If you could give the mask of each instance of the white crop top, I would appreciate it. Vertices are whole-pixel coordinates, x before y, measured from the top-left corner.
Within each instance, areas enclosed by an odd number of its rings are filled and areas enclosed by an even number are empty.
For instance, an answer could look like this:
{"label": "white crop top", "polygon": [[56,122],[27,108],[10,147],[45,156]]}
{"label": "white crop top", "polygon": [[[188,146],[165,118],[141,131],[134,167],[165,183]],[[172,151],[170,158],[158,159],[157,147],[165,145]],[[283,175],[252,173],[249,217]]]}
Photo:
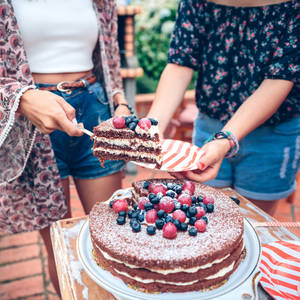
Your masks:
{"label": "white crop top", "polygon": [[98,39],[98,23],[92,0],[12,0],[15,13],[20,30],[31,71],[37,73],[66,73],[86,71],[93,68],[92,54]]}

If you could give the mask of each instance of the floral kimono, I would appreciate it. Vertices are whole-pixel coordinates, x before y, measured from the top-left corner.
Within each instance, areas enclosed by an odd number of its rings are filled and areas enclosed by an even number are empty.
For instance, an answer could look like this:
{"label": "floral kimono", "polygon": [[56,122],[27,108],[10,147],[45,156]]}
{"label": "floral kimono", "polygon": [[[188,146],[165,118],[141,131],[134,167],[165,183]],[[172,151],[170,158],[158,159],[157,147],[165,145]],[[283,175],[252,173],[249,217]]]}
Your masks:
{"label": "floral kimono", "polygon": [[[67,213],[67,208],[59,174],[49,136],[42,133],[23,115],[16,112],[22,95],[26,90],[35,88],[33,79],[27,59],[26,54],[12,5],[10,0],[0,0],[0,130],[0,231],[15,233],[41,229],[62,218]],[[117,12],[115,0],[103,0],[101,5],[93,5],[98,18],[99,36],[99,41],[93,53],[94,73],[106,89],[112,116],[114,111],[112,96],[118,92],[123,93],[122,80],[120,74],[120,66],[117,25]]]}

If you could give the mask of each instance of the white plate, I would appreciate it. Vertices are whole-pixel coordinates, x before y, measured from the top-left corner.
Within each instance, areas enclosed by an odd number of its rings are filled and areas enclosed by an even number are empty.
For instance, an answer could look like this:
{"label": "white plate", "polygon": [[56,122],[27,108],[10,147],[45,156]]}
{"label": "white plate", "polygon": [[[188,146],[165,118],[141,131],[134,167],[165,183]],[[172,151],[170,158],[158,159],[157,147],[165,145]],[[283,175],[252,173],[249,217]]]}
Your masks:
{"label": "white plate", "polygon": [[252,296],[252,298],[247,298],[254,300],[257,292],[252,290],[252,281],[258,271],[260,258],[261,248],[258,236],[256,232],[249,222],[245,219],[244,223],[245,227],[244,238],[247,251],[247,255],[245,260],[231,276],[227,282],[222,286],[211,291],[203,292],[172,293],[150,294],[140,292],[130,288],[120,279],[112,275],[107,271],[102,269],[97,265],[92,256],[92,252],[93,248],[90,236],[88,219],[83,225],[78,236],[77,243],[77,253],[85,271],[95,282],[113,294],[127,300],[165,300],[169,299],[176,300],[216,299],[229,300],[248,299],[241,297],[245,292]]}
{"label": "white plate", "polygon": [[[165,139],[161,140],[162,147],[162,151],[163,161],[160,171],[175,172],[189,171],[197,169],[197,165],[196,165],[200,158],[204,153],[202,149],[190,143],[177,140]],[[143,167],[151,169],[155,169],[157,165],[153,164],[136,162],[132,161],[133,163]]]}

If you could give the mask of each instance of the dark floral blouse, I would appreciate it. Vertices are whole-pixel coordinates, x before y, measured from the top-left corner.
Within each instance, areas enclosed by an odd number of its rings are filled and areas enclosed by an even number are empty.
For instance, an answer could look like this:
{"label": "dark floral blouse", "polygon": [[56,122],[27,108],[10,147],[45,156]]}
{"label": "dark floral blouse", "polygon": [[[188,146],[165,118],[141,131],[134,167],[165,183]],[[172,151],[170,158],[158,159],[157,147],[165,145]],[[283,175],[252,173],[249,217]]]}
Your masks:
{"label": "dark floral blouse", "polygon": [[200,111],[225,123],[229,120],[238,108],[260,85],[265,78],[287,80],[296,83],[286,99],[275,114],[265,124],[274,126],[292,119],[300,113],[300,0],[295,0],[283,3],[258,7],[238,7],[226,6],[202,0],[181,0],[169,49],[168,62],[188,67],[198,71],[198,76],[196,84],[196,102]]}

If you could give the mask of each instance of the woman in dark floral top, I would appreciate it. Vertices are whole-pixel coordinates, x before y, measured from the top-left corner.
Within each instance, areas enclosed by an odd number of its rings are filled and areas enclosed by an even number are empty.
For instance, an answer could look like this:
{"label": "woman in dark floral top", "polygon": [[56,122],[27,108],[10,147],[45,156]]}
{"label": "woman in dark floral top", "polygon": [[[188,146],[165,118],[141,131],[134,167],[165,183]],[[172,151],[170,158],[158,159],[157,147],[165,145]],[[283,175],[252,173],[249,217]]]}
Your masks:
{"label": "woman in dark floral top", "polygon": [[[159,118],[160,130],[163,132],[182,100],[183,95],[191,80],[194,70],[198,72],[196,87],[196,101],[199,112],[194,128],[193,142],[204,149],[207,154],[198,161],[198,171],[172,174],[176,177],[205,182],[216,187],[234,186],[237,191],[248,198],[270,214],[274,213],[279,199],[289,196],[296,188],[295,180],[299,166],[300,148],[300,107],[299,103],[300,91],[300,0],[285,1],[259,0],[250,1],[226,0],[205,1],[201,0],[182,0],[179,5],[176,22],[169,49],[168,64],[163,73],[156,94],[156,98],[148,116]],[[216,139],[202,145],[211,135],[220,131],[230,134],[231,138]],[[234,157],[223,159],[234,146],[236,151],[239,140],[239,150]]]}

